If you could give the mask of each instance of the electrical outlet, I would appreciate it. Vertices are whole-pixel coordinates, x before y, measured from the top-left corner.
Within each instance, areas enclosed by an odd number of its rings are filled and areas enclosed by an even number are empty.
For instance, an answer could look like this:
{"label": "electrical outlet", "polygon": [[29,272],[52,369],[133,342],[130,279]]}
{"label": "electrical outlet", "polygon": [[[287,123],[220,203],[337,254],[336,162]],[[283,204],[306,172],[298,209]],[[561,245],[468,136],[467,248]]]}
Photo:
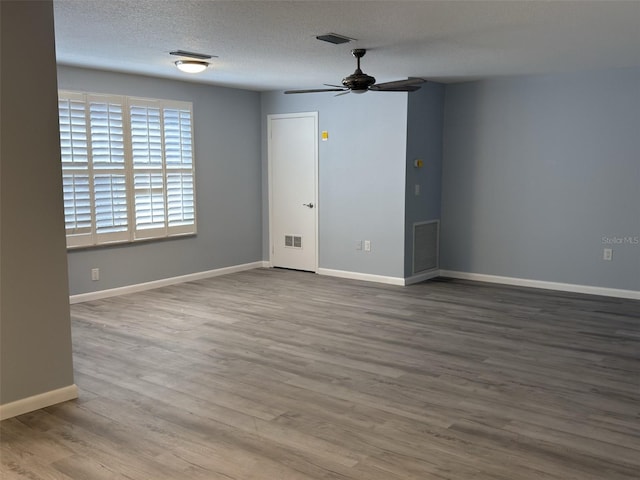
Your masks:
{"label": "electrical outlet", "polygon": [[98,281],[100,277],[100,273],[99,268],[92,268],[91,271],[91,277],[92,281]]}
{"label": "electrical outlet", "polygon": [[607,261],[611,261],[612,259],[612,249],[610,248],[604,248],[603,253],[603,260]]}
{"label": "electrical outlet", "polygon": [[365,240],[364,243],[364,249],[366,252],[370,252],[371,250],[371,244],[370,240]]}
{"label": "electrical outlet", "polygon": [[362,250],[363,248],[363,244],[362,240],[358,240],[357,242],[356,240],[356,250]]}
{"label": "electrical outlet", "polygon": [[415,196],[419,196],[421,191],[420,184],[415,184],[414,187],[414,192]]}

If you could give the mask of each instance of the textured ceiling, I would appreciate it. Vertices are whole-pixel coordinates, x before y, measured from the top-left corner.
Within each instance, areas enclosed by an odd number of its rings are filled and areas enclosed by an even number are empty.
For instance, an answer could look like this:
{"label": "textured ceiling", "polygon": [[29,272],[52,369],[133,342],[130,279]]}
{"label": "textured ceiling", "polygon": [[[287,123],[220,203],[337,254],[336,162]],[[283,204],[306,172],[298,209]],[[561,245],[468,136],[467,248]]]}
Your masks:
{"label": "textured ceiling", "polygon": [[[325,83],[338,83],[356,67],[350,52],[351,48],[368,48],[361,67],[365,72],[376,77],[379,82],[414,77],[449,82],[498,76],[640,66],[640,0],[511,1],[269,1],[152,0],[54,0],[58,63],[202,82],[255,90],[277,90],[291,88],[316,88]],[[168,52],[180,49],[217,55],[207,72],[191,76],[177,71]],[[347,44],[334,45],[316,40],[315,35],[335,32],[358,40]]]}

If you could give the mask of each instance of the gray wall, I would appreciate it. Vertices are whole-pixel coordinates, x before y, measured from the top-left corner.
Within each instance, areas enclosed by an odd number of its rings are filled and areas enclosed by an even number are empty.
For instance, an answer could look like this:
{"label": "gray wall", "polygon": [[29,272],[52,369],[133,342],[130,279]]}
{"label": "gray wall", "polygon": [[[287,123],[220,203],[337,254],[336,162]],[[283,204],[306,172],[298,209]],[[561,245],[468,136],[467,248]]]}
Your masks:
{"label": "gray wall", "polygon": [[[0,405],[74,384],[73,383],[70,325],[59,138],[57,112],[57,95],[52,2],[17,2],[1,1],[0,6],[1,63],[0,74],[1,135],[0,236]],[[38,59],[31,62],[24,59]]]}
{"label": "gray wall", "polygon": [[[419,90],[408,95],[407,134],[407,144],[405,204],[405,261],[404,268],[405,278],[413,274],[413,223],[440,219],[441,211],[442,142],[443,130],[444,96],[445,86],[437,83],[427,83]],[[424,163],[423,168],[414,168],[415,159],[421,159]],[[420,194],[415,196],[415,185],[420,185]]]}
{"label": "gray wall", "polygon": [[640,244],[613,245],[613,261],[603,261],[603,237],[640,237],[640,68],[550,76],[500,79],[446,86],[441,253],[441,268],[459,271],[640,291]]}
{"label": "gray wall", "polygon": [[[319,129],[329,131],[329,140],[319,144],[319,267],[324,268],[402,278],[404,273],[404,203],[407,118],[407,93],[368,93],[361,95],[352,94],[336,97],[329,93],[285,95],[281,92],[262,93],[263,147],[263,203],[263,256],[268,260],[268,219],[266,119],[268,114],[276,114],[315,111],[319,112]],[[355,250],[357,240],[371,240],[372,249],[370,253]]]}
{"label": "gray wall", "polygon": [[[193,102],[194,122],[198,235],[193,237],[70,251],[69,256],[70,293],[76,294],[134,284],[262,260],[260,132],[260,98],[259,93],[208,85],[60,66],[58,72],[59,88],[65,89],[188,101]],[[100,280],[92,283],[90,271],[94,267],[100,268]]]}

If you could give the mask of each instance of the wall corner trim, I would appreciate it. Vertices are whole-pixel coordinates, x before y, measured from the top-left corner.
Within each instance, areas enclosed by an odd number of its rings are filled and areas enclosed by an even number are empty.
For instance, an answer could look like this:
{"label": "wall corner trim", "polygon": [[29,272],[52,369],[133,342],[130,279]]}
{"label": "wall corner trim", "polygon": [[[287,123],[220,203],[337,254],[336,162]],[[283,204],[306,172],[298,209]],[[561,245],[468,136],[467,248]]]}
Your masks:
{"label": "wall corner trim", "polygon": [[574,284],[526,279],[513,277],[508,277],[474,273],[445,270],[440,270],[440,276],[445,277],[491,283],[495,283],[509,285],[577,293],[592,295],[596,295],[620,298],[640,300],[640,291],[629,290]]}
{"label": "wall corner trim", "polygon": [[394,277],[347,271],[322,268],[318,268],[317,274],[322,275],[357,280],[367,281],[387,284],[396,285],[405,285],[405,279],[400,277]]}
{"label": "wall corner trim", "polygon": [[77,385],[73,384],[68,386],[46,392],[11,402],[6,404],[0,405],[0,421],[53,405],[78,398],[78,390]]}
{"label": "wall corner trim", "polygon": [[138,292],[186,282],[199,280],[257,268],[269,268],[269,262],[264,261],[255,262],[216,269],[199,272],[141,283],[97,291],[73,295],[69,297],[70,304],[74,304]]}

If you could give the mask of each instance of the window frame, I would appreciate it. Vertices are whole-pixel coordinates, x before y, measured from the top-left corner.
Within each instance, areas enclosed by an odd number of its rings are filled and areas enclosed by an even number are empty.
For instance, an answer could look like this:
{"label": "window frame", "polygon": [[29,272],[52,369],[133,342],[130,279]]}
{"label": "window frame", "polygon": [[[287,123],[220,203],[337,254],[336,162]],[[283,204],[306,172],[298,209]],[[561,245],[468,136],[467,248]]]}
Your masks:
{"label": "window frame", "polygon": [[[68,249],[95,247],[193,235],[197,235],[197,214],[193,106],[192,102],[58,90],[61,146],[61,158],[65,204],[65,230]],[[146,169],[134,160],[133,109],[146,109],[153,112],[158,121],[149,126],[148,137],[152,127],[159,137],[159,150],[153,150],[160,159],[160,163]],[[145,229],[142,204],[153,206],[154,195],[156,202],[160,194],[162,204],[160,225]],[[65,189],[73,175],[86,182],[80,185],[89,190],[88,215],[86,202],[80,203],[77,195]],[[152,174],[162,185],[145,195],[142,189],[136,190],[136,175]],[[106,192],[107,197],[116,198],[116,202],[106,202],[106,219],[114,224],[105,228],[98,225],[99,218],[97,193]],[[91,106],[107,106],[106,118],[100,117],[102,123],[94,128]],[[108,160],[98,163],[94,157],[98,141],[103,151],[108,151]],[[72,115],[71,101],[77,107],[82,104],[84,112],[84,123],[80,122],[81,114]],[[77,227],[79,217],[84,221],[82,228],[67,229],[67,215]],[[122,148],[122,161],[112,161],[111,150]],[[113,208],[124,203],[126,211],[126,229],[121,226],[124,210]],[[63,121],[62,108],[67,108],[69,114]],[[120,130],[117,115],[117,105],[121,111]],[[137,140],[144,139],[144,130]],[[116,113],[111,117],[111,105]],[[75,160],[76,149],[80,160]],[[123,182],[125,195],[121,196]],[[74,131],[73,118],[77,121]],[[74,135],[78,137],[76,146]],[[90,225],[86,226],[88,216]]]}

